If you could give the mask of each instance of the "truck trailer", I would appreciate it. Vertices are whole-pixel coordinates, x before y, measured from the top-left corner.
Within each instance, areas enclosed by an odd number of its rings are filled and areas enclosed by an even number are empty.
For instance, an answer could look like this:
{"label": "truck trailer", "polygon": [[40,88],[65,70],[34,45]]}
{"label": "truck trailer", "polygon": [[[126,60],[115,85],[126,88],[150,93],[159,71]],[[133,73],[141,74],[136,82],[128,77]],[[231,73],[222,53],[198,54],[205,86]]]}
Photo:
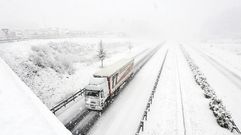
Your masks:
{"label": "truck trailer", "polygon": [[102,110],[111,100],[115,95],[117,95],[122,85],[123,86],[133,75],[134,63],[134,59],[132,58],[123,58],[117,62],[112,65],[103,68],[98,71],[99,72],[94,73],[88,84],[84,89],[85,93],[85,105],[88,109],[95,110]]}

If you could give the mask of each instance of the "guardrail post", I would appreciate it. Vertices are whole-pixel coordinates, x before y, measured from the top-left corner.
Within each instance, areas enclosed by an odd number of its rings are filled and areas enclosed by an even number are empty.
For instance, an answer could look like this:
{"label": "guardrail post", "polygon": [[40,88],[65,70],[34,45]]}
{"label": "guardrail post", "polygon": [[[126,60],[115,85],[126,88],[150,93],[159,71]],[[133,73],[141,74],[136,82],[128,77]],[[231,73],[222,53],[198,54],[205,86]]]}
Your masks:
{"label": "guardrail post", "polygon": [[150,111],[150,103],[148,102],[147,106],[147,110]]}
{"label": "guardrail post", "polygon": [[144,113],[144,117],[146,121],[147,119],[147,111],[145,110]]}
{"label": "guardrail post", "polygon": [[151,98],[150,96],[149,101],[152,105],[152,97]]}
{"label": "guardrail post", "polygon": [[141,130],[143,133],[144,129],[144,122],[145,121],[141,120],[140,125]]}
{"label": "guardrail post", "polygon": [[155,91],[152,91],[152,98],[154,98]]}

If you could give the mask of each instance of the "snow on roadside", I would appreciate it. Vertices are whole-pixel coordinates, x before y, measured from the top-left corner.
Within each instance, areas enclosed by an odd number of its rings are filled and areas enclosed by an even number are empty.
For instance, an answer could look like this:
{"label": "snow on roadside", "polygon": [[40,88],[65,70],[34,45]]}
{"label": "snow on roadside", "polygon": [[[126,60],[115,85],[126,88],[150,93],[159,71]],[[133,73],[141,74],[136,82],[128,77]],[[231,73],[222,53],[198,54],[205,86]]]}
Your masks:
{"label": "snow on roadside", "polygon": [[41,135],[72,135],[53,114],[48,109],[37,97],[19,78],[4,61],[0,57],[0,111],[0,127],[1,135]]}

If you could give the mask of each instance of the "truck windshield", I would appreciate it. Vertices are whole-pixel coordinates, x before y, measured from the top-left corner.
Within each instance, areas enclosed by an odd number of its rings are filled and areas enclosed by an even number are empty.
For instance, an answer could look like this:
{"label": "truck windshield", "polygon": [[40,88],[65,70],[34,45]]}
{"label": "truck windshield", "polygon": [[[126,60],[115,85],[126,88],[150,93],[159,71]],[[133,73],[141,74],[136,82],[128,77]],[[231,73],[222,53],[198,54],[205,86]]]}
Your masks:
{"label": "truck windshield", "polygon": [[85,96],[90,96],[99,97],[99,91],[92,91],[88,90],[86,91],[85,92]]}

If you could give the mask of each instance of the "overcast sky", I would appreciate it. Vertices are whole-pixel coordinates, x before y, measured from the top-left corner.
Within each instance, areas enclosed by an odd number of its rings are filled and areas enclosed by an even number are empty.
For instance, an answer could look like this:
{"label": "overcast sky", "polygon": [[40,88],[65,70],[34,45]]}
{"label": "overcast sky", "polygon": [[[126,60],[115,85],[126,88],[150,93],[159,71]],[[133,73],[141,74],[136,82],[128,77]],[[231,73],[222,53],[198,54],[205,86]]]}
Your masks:
{"label": "overcast sky", "polygon": [[[186,37],[196,36],[203,32],[211,32],[218,30],[225,24],[225,26],[237,31],[236,27],[241,31],[241,5],[241,0],[0,0],[0,28],[30,28],[36,28],[55,27],[96,31],[94,30],[109,31],[122,31],[134,35],[144,35],[148,34],[156,37],[160,36],[185,38]],[[228,28],[224,31],[229,31],[229,28]],[[217,22],[219,25],[215,27]],[[230,20],[225,20],[225,18]]]}

